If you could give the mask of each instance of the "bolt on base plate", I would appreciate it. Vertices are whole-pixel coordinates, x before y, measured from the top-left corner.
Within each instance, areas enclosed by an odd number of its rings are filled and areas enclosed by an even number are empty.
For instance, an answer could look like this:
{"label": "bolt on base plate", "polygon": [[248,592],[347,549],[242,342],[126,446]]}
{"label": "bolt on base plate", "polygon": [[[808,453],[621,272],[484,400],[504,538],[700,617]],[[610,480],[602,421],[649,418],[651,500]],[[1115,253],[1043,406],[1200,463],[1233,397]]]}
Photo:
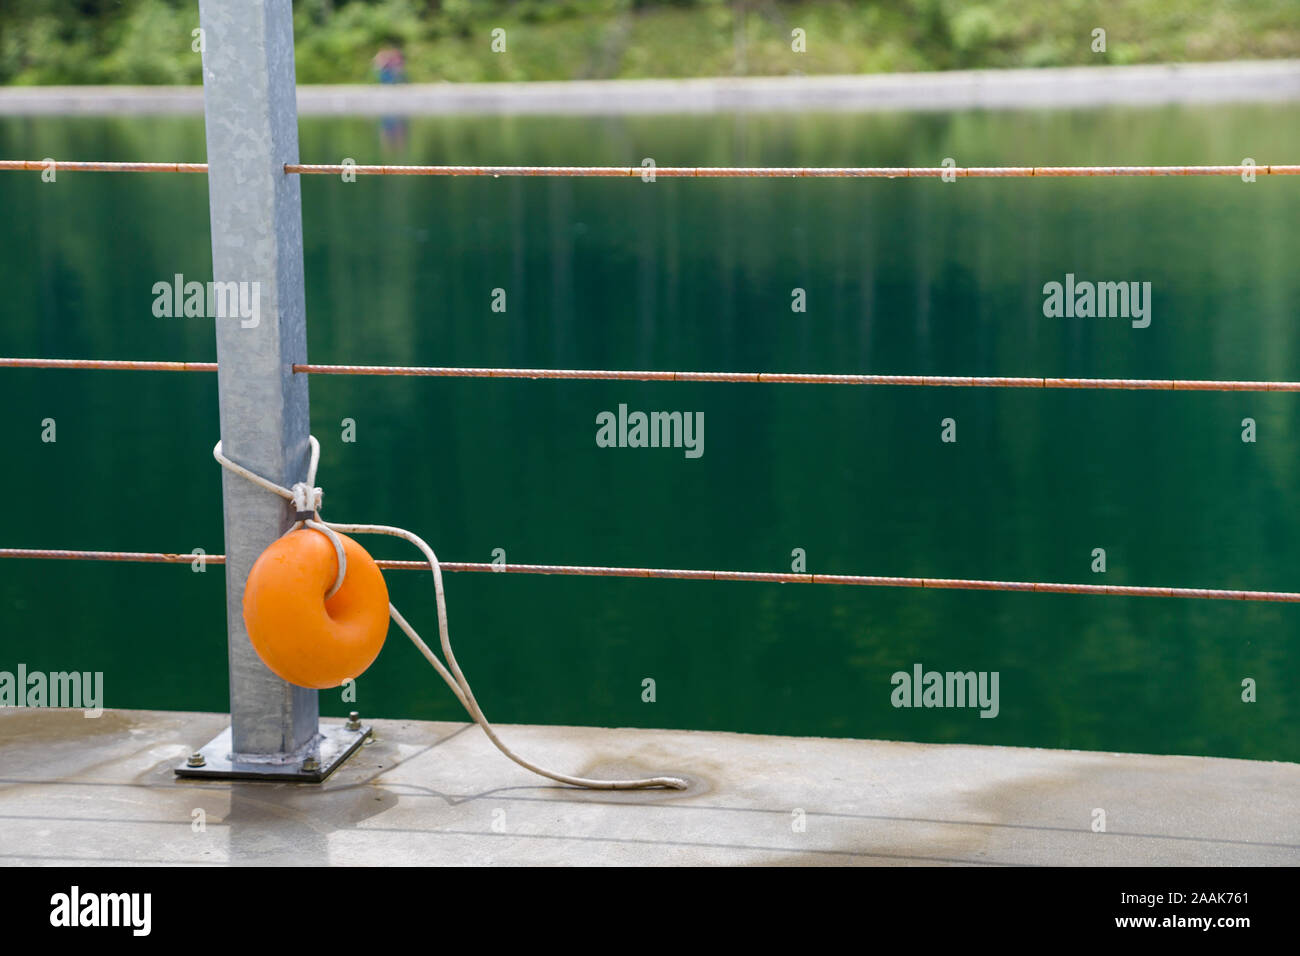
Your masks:
{"label": "bolt on base plate", "polygon": [[187,778],[258,780],[319,783],[325,779],[353,753],[358,749],[372,731],[354,718],[345,724],[321,724],[316,741],[297,755],[285,755],[284,761],[232,759],[232,733],[229,727],[173,770],[177,776]]}

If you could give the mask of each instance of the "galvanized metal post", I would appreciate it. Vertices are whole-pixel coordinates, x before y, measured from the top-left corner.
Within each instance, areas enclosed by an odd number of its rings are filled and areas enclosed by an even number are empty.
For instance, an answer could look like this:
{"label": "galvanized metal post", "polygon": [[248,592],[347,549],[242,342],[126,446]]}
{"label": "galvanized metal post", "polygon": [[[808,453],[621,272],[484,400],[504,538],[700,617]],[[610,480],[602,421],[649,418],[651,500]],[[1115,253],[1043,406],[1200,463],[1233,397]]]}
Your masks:
{"label": "galvanized metal post", "polygon": [[[284,164],[299,162],[291,0],[199,0],[214,284],[239,283],[241,309],[226,309],[236,314],[216,318],[221,441],[226,456],[285,487],[306,478],[310,449],[307,375],[293,373],[292,365],[307,361],[300,177],[284,174]],[[254,560],[293,522],[290,503],[223,469],[223,487],[231,728],[176,771],[182,775],[320,779],[366,736],[354,730],[338,741],[318,732],[318,692],[283,682],[264,666],[251,645],[241,613],[245,584]]]}

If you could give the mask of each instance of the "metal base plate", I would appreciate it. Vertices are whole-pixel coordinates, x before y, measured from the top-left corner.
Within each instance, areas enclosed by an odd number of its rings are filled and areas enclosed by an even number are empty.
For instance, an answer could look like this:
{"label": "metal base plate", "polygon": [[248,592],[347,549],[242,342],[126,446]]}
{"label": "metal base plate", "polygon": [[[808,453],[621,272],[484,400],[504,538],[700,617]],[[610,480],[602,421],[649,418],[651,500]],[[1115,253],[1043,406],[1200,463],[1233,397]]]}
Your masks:
{"label": "metal base plate", "polygon": [[186,778],[227,779],[319,783],[325,779],[353,753],[359,748],[371,732],[370,726],[361,726],[354,731],[341,724],[320,724],[317,739],[298,754],[284,755],[284,759],[239,760],[232,752],[232,733],[229,727],[197,752],[204,758],[201,766],[193,766],[193,757],[175,769],[175,775]]}

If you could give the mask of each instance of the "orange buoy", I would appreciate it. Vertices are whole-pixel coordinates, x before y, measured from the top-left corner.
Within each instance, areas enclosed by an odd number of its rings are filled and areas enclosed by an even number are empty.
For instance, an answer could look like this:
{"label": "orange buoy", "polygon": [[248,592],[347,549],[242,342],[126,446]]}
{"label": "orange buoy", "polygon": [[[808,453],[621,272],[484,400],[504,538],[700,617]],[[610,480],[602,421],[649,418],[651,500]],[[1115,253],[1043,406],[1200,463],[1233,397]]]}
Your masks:
{"label": "orange buoy", "polygon": [[377,657],[386,638],[389,616],[389,598],[383,575],[370,555],[352,539],[339,533],[346,557],[346,574],[339,591],[331,598],[324,597],[334,584],[339,566],[334,548],[326,534],[302,528],[278,539],[259,556],[248,577],[243,602],[244,619],[255,651],[270,670],[289,683],[316,689],[335,687],[365,671]]}

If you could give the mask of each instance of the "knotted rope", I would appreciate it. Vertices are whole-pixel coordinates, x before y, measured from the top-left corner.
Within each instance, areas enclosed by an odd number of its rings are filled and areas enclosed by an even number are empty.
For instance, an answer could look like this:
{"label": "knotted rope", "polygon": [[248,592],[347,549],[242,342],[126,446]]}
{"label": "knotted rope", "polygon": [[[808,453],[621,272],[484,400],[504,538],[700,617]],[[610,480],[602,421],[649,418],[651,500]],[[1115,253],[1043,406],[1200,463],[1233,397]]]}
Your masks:
{"label": "knotted rope", "polygon": [[325,535],[334,547],[337,558],[337,574],[333,585],[324,597],[328,600],[336,594],[346,577],[346,558],[339,532],[350,534],[382,534],[401,538],[416,546],[425,556],[434,577],[440,644],[447,663],[443,664],[390,601],[389,608],[391,617],[447,684],[455,696],[491,741],[505,756],[526,769],[555,781],[583,788],[617,790],[655,788],[686,789],[687,783],[682,778],[665,776],[626,780],[605,780],[576,777],[544,769],[518,756],[498,737],[475,698],[451,648],[441,567],[435,553],[423,539],[406,529],[380,525],[345,524],[323,521],[319,515],[324,493],[315,484],[320,447],[314,436],[309,436],[311,449],[307,480],[285,488],[255,473],[224,456],[220,440],[214,447],[213,456],[222,467],[294,503],[296,523],[285,534],[307,527]]}

